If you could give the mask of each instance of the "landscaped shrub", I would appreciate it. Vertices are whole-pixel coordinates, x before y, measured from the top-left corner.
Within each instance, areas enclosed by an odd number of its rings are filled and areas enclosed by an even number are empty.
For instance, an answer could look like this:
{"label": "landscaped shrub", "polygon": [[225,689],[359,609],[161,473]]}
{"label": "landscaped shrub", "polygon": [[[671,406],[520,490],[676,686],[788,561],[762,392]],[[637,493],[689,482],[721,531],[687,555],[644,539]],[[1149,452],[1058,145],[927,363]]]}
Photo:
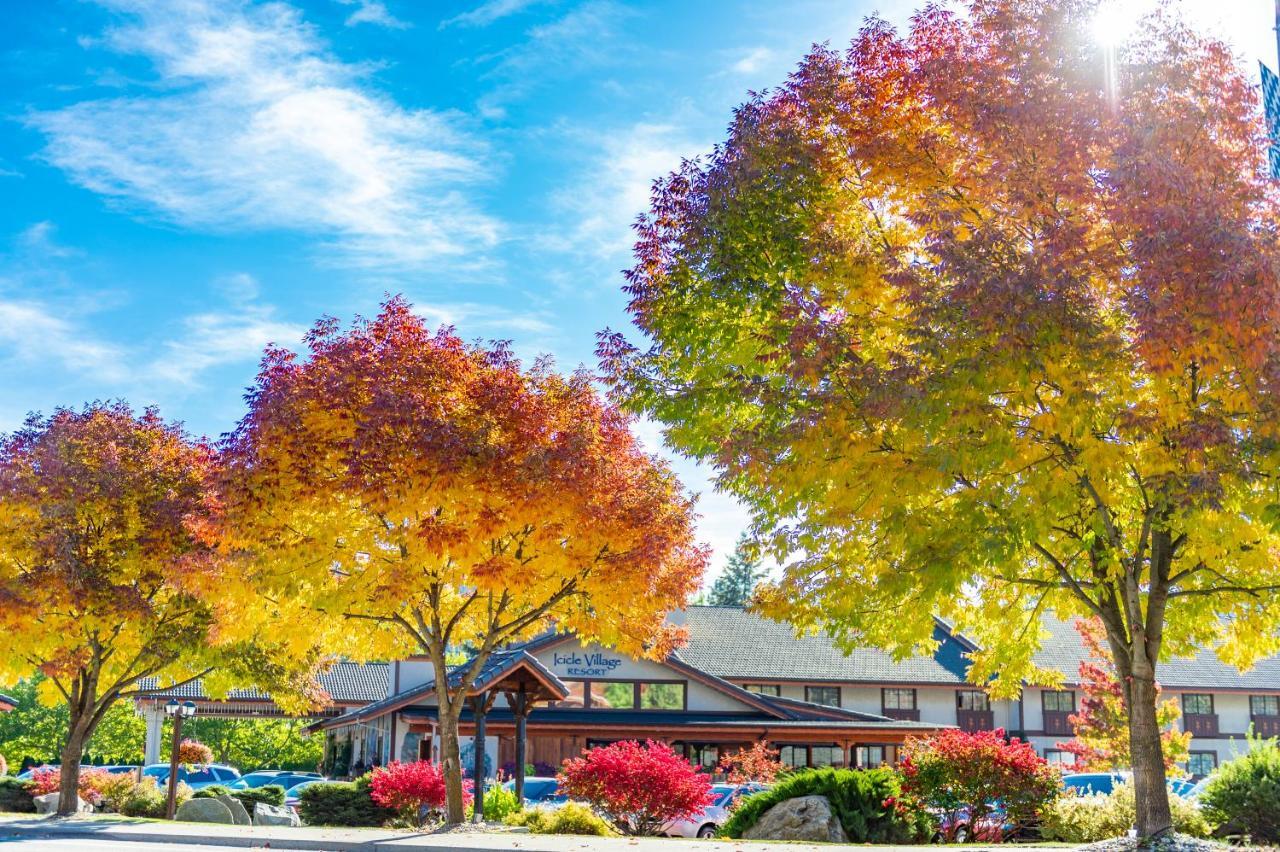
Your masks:
{"label": "landscaped shrub", "polygon": [[[162,819],[166,816],[167,786],[161,787],[153,777],[147,776],[135,785],[129,796],[119,807],[119,812],[125,816]],[[192,798],[192,791],[188,785],[179,780],[176,791],[175,808]]]}
{"label": "landscaped shrub", "polygon": [[583,751],[582,756],[565,761],[559,777],[560,791],[573,798],[584,800],[609,817],[620,831],[629,835],[654,835],[668,822],[690,818],[699,813],[714,800],[709,778],[664,743],[649,741],[644,744],[629,740]]}
{"label": "landscaped shrub", "polygon": [[611,827],[609,823],[586,806],[577,802],[568,802],[555,809],[537,807],[518,810],[508,814],[504,821],[509,825],[527,827],[532,833],[545,834],[563,834],[593,836],[614,836],[618,833]]}
{"label": "landscaped shrub", "polygon": [[0,812],[7,812],[30,813],[35,811],[31,786],[29,782],[6,777],[0,779]]}
{"label": "landscaped shrub", "polygon": [[270,805],[279,806],[285,804],[286,790],[281,785],[265,785],[261,787],[246,789],[233,789],[220,785],[211,785],[196,792],[193,798],[216,798],[221,795],[229,795],[239,800],[249,813],[253,812],[254,804],[259,802]]}
{"label": "landscaped shrub", "polygon": [[[1134,825],[1136,813],[1134,791],[1130,784],[1117,784],[1111,794],[1073,795],[1063,795],[1044,809],[1040,825],[1041,834],[1045,840],[1073,843],[1092,843],[1125,836]],[[1203,838],[1210,836],[1210,825],[1196,804],[1171,794],[1170,802],[1175,832]]]}
{"label": "landscaped shrub", "polygon": [[1250,736],[1248,743],[1249,751],[1225,763],[1213,773],[1200,798],[1200,804],[1208,820],[1216,826],[1219,835],[1249,835],[1254,843],[1274,844],[1280,842],[1280,747],[1275,739],[1265,741]]}
{"label": "landscaped shrub", "polygon": [[[944,839],[951,842],[961,825],[969,825],[973,831],[994,825],[1009,824],[1019,828],[1034,824],[1045,807],[1057,797],[1061,789],[1060,776],[1028,743],[1017,738],[1006,741],[1003,730],[968,732],[957,729],[945,729],[927,737],[907,740],[900,768],[903,776],[903,791],[919,800],[923,806],[940,815]],[[998,802],[1003,813],[993,818],[992,809]]]}
{"label": "landscaped shrub", "polygon": [[299,812],[303,821],[312,825],[348,826],[382,826],[397,816],[396,810],[378,805],[370,794],[370,775],[365,775],[352,782],[331,782],[312,784],[301,791],[299,798]]}
{"label": "landscaped shrub", "polygon": [[[443,811],[446,801],[446,790],[443,770],[439,765],[423,760],[406,763],[394,761],[373,771],[370,778],[369,787],[374,803],[397,812],[421,826],[432,812]],[[469,780],[464,779],[464,807],[472,800],[472,786]]]}
{"label": "landscaped shrub", "polygon": [[[81,767],[78,778],[78,789],[79,797],[90,804],[98,805],[102,798],[100,790],[101,786],[109,781],[110,775],[106,770],[90,767]],[[47,767],[34,770],[30,780],[34,797],[60,791],[61,773],[59,768]]]}
{"label": "landscaped shrub", "polygon": [[486,790],[483,800],[483,815],[485,820],[489,822],[503,822],[508,815],[521,809],[522,804],[513,789],[508,789],[501,784],[495,784]]}
{"label": "landscaped shrub", "polygon": [[927,813],[902,792],[900,777],[892,769],[882,768],[862,770],[824,768],[798,771],[781,779],[771,788],[744,798],[721,829],[721,836],[740,838],[774,805],[798,797],[817,795],[826,797],[852,843],[904,843],[927,839],[932,833],[932,822]]}
{"label": "landscaped shrub", "polygon": [[726,775],[729,783],[740,784],[749,782],[772,783],[787,768],[779,759],[779,751],[769,747],[766,741],[758,741],[749,748],[740,748],[737,752],[724,755],[719,762],[719,770]]}
{"label": "landscaped shrub", "polygon": [[109,774],[96,786],[100,799],[99,804],[104,810],[119,813],[126,802],[132,797],[134,789],[138,783],[130,773]]}

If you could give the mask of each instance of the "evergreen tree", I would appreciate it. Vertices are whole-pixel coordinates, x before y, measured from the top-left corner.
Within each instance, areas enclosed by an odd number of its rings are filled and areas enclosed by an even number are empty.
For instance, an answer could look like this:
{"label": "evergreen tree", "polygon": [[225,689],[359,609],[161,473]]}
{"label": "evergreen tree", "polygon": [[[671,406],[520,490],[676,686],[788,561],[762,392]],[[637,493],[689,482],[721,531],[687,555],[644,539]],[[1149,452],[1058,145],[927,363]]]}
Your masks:
{"label": "evergreen tree", "polygon": [[710,591],[709,604],[717,606],[745,606],[749,599],[756,584],[767,574],[760,566],[759,560],[750,553],[746,534],[740,537],[733,554],[728,561],[724,571],[714,582]]}

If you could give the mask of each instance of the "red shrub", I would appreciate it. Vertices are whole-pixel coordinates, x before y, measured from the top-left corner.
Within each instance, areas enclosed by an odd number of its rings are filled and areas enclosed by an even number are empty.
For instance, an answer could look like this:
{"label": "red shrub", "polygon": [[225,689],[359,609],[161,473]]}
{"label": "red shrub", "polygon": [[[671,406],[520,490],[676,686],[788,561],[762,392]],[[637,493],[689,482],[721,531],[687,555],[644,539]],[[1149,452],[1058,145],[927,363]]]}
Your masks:
{"label": "red shrub", "polygon": [[[375,769],[370,778],[370,794],[375,803],[383,807],[397,810],[413,816],[421,824],[429,812],[443,810],[447,798],[443,771],[441,767],[428,761],[422,760],[410,763],[393,761],[386,766]],[[464,805],[470,803],[472,786],[470,780],[464,780]]]}
{"label": "red shrub", "polygon": [[585,800],[609,816],[620,830],[629,835],[655,835],[665,823],[694,817],[714,800],[709,779],[664,743],[649,741],[642,745],[635,741],[624,741],[584,751],[582,757],[566,760],[558,777],[562,792],[571,797]]}
{"label": "red shrub", "polygon": [[771,783],[785,768],[779,758],[779,750],[771,749],[765,741],[758,741],[749,748],[741,748],[736,753],[723,755],[719,763],[719,770],[725,774],[730,783],[738,784],[750,782]]}
{"label": "red shrub", "polygon": [[[101,791],[112,776],[106,770],[89,767],[81,767],[78,779],[78,792],[81,799],[95,805],[101,801]],[[43,767],[34,770],[30,780],[32,795],[37,796],[60,791],[60,769],[53,767]]]}
{"label": "red shrub", "polygon": [[[1032,824],[1043,808],[1057,796],[1060,786],[1059,774],[1036,754],[1031,745],[1016,738],[1007,741],[1003,729],[970,733],[955,729],[946,729],[928,737],[907,741],[900,768],[904,778],[903,792],[916,796],[925,806],[941,813],[944,839],[950,841],[961,826],[969,826],[973,835],[990,835],[992,826],[1011,824],[1016,827]],[[980,839],[994,840],[999,838],[988,836]]]}

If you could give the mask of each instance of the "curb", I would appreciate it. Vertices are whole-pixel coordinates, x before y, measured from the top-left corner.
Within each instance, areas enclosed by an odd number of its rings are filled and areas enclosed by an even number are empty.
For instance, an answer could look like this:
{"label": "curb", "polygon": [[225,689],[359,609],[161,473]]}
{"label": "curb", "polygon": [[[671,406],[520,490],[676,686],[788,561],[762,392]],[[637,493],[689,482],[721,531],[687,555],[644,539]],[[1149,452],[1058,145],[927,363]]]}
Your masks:
{"label": "curb", "polygon": [[[396,848],[396,840],[353,841],[300,838],[259,837],[211,834],[197,837],[189,834],[166,834],[134,830],[121,826],[114,826],[109,829],[84,827],[72,825],[48,826],[26,826],[0,825],[0,842],[9,839],[89,839],[120,842],[157,843],[183,846],[195,843],[206,846],[254,849],[302,850],[302,852],[368,852]],[[429,852],[456,852],[456,848],[444,846],[414,846],[415,852],[419,849]]]}

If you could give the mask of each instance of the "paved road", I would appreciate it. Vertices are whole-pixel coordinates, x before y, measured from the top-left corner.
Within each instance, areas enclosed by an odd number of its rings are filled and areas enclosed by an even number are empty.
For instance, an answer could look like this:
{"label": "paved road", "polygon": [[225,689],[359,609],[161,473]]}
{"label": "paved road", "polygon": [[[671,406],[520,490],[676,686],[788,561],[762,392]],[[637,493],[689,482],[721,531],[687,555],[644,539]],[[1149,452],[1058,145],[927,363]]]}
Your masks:
{"label": "paved road", "polygon": [[137,843],[107,840],[95,840],[74,838],[62,840],[56,839],[12,839],[0,838],[0,850],[20,852],[228,852],[228,846],[217,846],[180,844]]}

